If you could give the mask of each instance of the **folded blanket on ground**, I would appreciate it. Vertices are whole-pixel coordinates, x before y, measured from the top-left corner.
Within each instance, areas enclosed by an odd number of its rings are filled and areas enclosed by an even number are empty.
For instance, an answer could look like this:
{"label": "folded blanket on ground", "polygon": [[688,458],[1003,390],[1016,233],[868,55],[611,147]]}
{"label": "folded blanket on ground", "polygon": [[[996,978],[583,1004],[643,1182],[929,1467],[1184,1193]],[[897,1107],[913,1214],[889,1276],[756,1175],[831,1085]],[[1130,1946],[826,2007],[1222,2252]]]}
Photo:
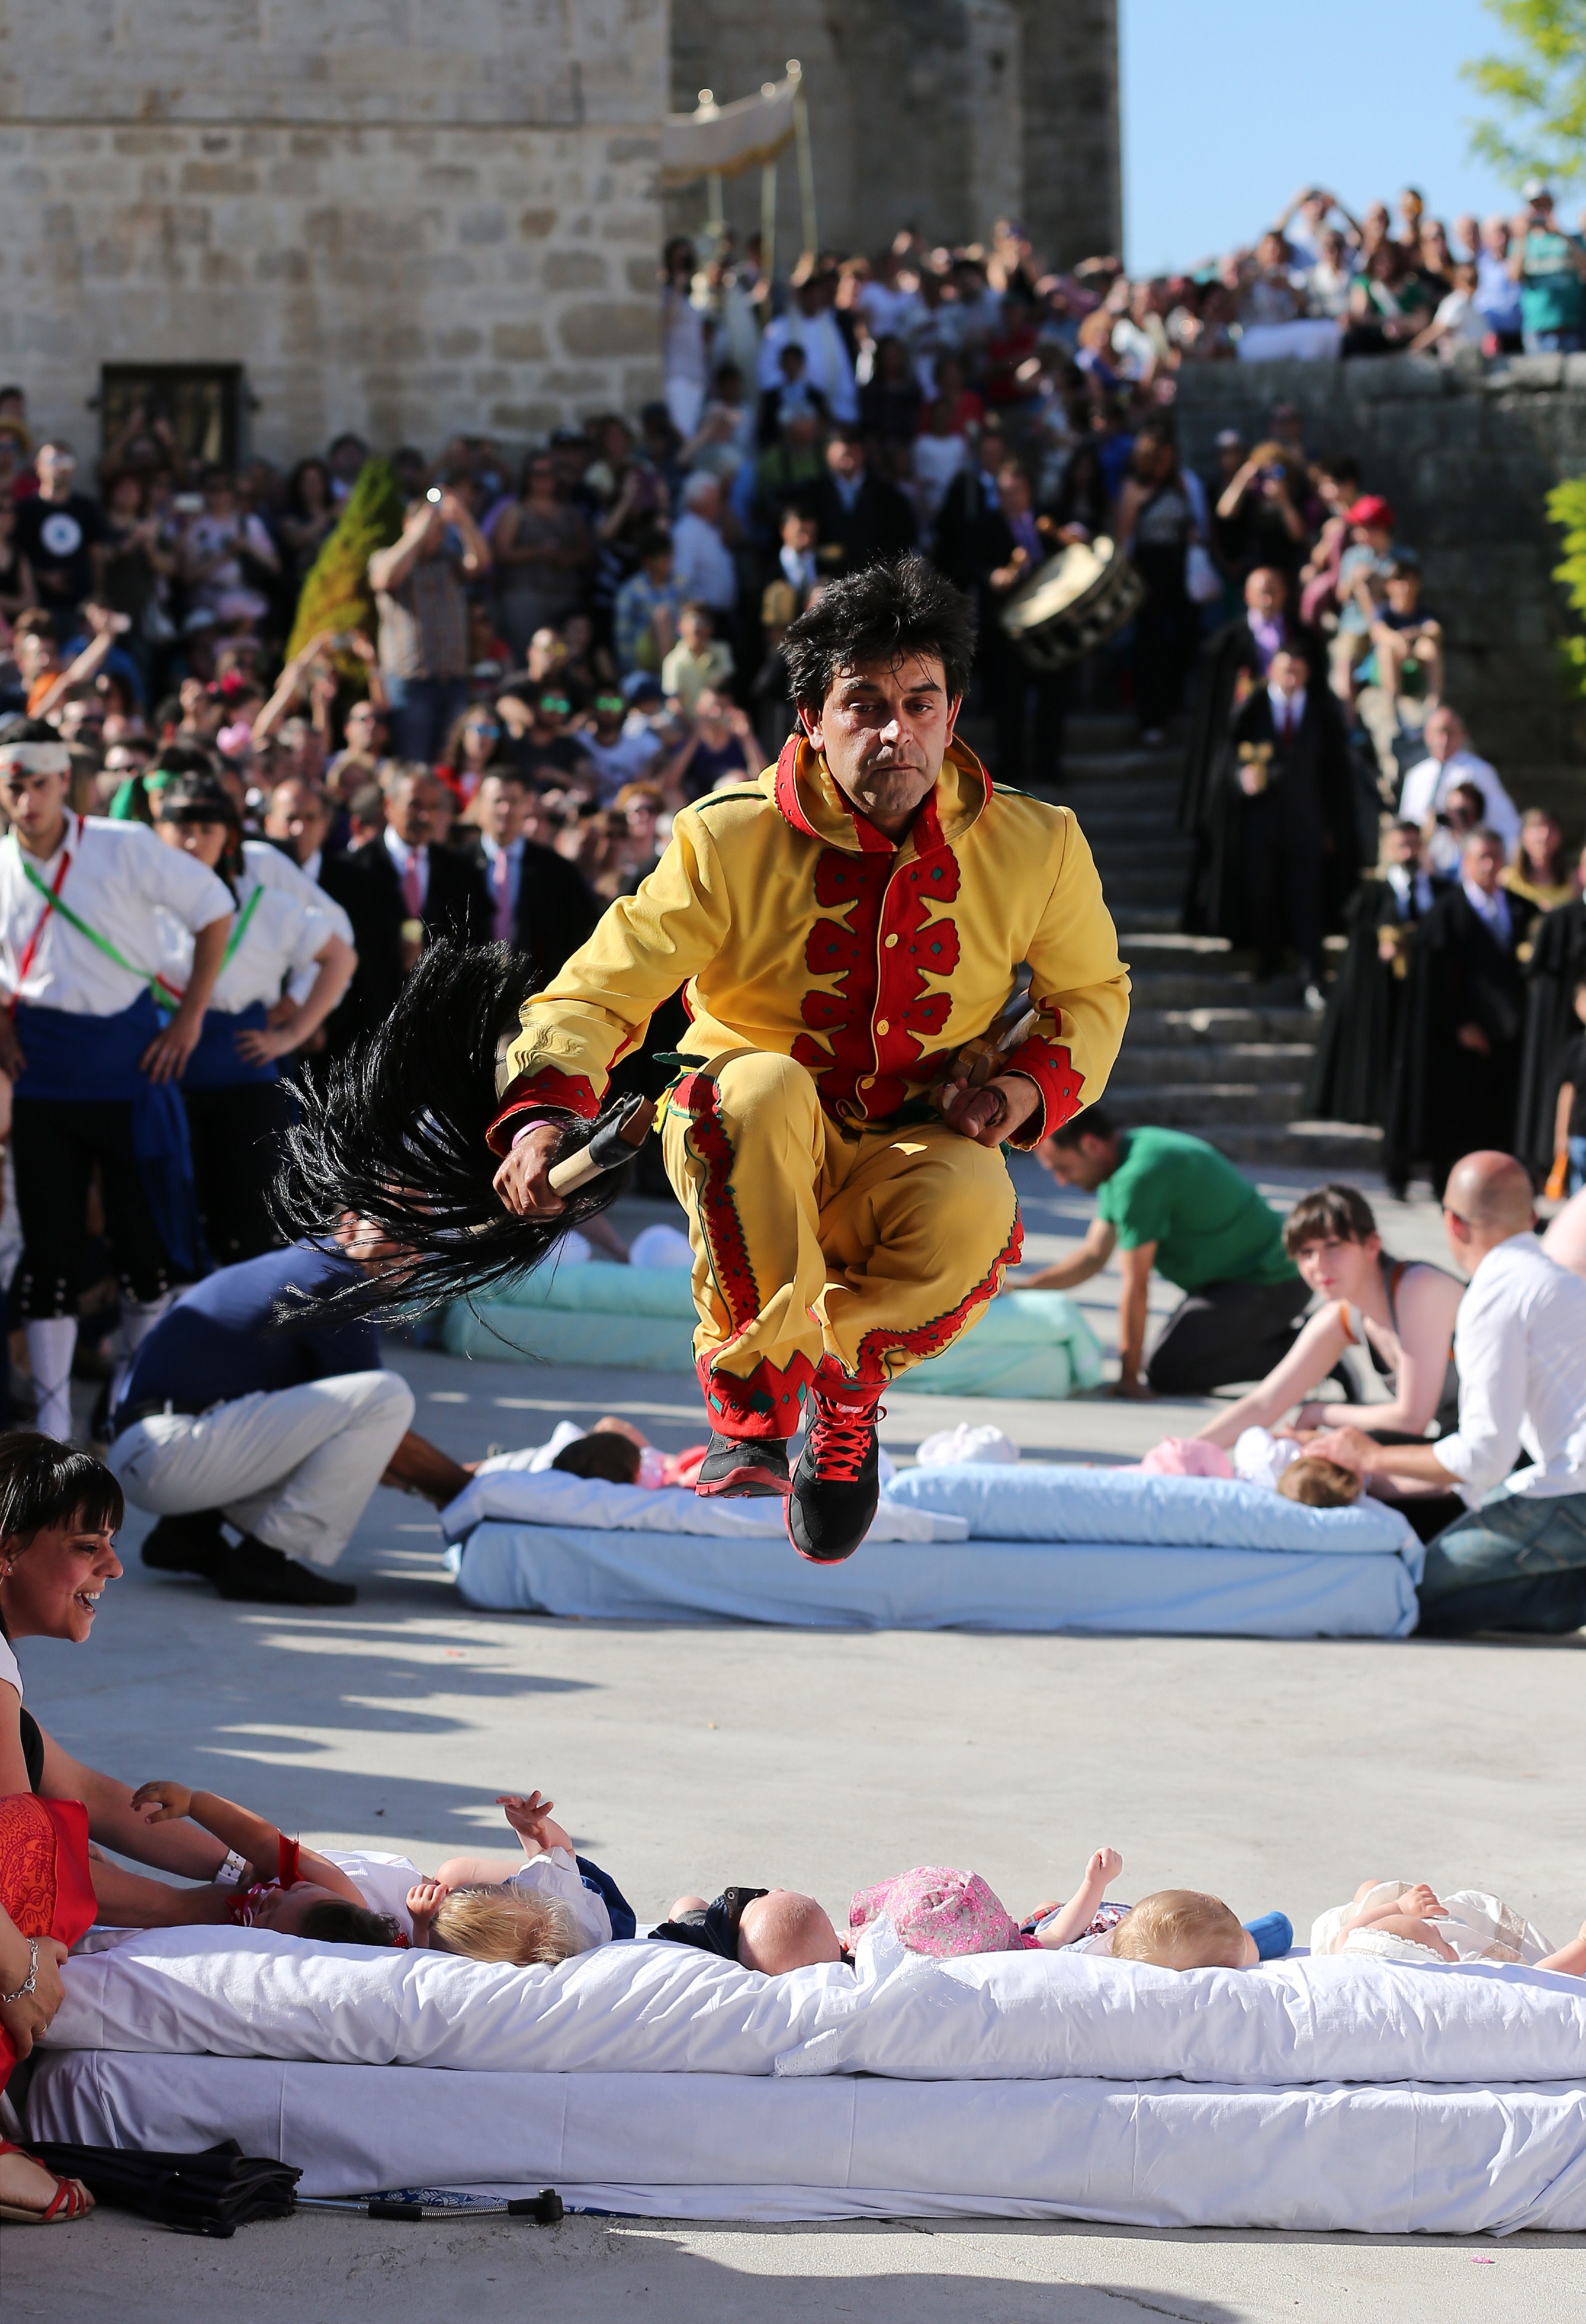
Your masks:
{"label": "folded blanket on ground", "polygon": [[1323,2081],[1443,2083],[1554,2080],[1581,2071],[1586,2058],[1586,1982],[1516,1967],[1415,1967],[1342,1958],[1292,1958],[1250,1971],[1170,1972],[1081,1954],[1004,1953],[940,1964],[906,1952],[880,1923],[859,1943],[857,1972],[834,1965],[772,1979],[692,1950],[641,1940],[604,1947],[549,1970],[309,1943],[261,1931],[186,1929],[134,1932],[114,1948],[65,1964],[65,2000],[45,2039],[49,2046],[516,2071],[826,2075],[866,2072],[920,2080],[1179,2077],[1187,2081],[1270,2087]]}
{"label": "folded blanket on ground", "polygon": [[[444,1344],[456,1355],[508,1360],[520,1357],[563,1363],[678,1371],[691,1370],[695,1310],[687,1270],[597,1264],[538,1269],[476,1307],[456,1304],[447,1313]],[[908,1394],[1000,1396],[1058,1400],[1101,1380],[1101,1350],[1080,1309],[1062,1293],[1014,1291],[994,1300],[976,1326],[950,1350],[909,1371],[906,1384]]]}
{"label": "folded blanket on ground", "polygon": [[964,1518],[973,1540],[1113,1544],[1288,1552],[1398,1555],[1419,1575],[1425,1552],[1402,1512],[1369,1497],[1350,1508],[1311,1508],[1263,1488],[1234,1480],[1157,1475],[1132,1469],[1091,1469],[1065,1463],[964,1464],[900,1471],[885,1488],[885,1504]]}

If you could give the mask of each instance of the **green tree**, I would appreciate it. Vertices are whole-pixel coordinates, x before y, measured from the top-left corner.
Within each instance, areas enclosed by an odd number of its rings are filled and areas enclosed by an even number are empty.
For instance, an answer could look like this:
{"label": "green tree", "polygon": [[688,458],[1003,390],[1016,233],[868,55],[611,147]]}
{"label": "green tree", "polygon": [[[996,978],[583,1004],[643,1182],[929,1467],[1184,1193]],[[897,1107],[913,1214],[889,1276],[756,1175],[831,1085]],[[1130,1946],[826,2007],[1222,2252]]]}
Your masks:
{"label": "green tree", "polygon": [[[1546,503],[1548,518],[1563,535],[1563,558],[1554,569],[1552,577],[1563,586],[1572,611],[1586,615],[1586,476],[1563,480],[1549,493]],[[1561,650],[1578,690],[1586,694],[1586,636],[1577,633],[1563,639]]]}
{"label": "green tree", "polygon": [[1586,164],[1586,0],[1484,0],[1486,7],[1516,45],[1509,54],[1482,57],[1462,67],[1462,76],[1497,106],[1498,115],[1476,124],[1471,148],[1517,183],[1532,173],[1562,183],[1578,177]]}
{"label": "green tree", "polygon": [[[400,538],[406,505],[394,469],[387,460],[372,458],[362,467],[338,522],[326,540],[301,588],[288,650],[290,658],[320,633],[360,631],[373,635],[376,611],[366,575],[370,557]],[[347,678],[361,678],[364,667],[355,655],[339,653],[335,657],[339,672]]]}

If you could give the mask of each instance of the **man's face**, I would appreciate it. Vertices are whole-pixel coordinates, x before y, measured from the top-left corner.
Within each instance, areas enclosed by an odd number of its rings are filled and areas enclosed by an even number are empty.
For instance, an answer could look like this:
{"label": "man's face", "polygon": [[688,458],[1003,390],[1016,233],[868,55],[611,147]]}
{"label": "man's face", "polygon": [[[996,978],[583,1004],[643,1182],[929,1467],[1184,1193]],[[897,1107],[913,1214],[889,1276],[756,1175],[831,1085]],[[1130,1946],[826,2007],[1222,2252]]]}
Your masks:
{"label": "man's face", "polygon": [[1286,593],[1282,576],[1272,568],[1258,568],[1249,576],[1245,587],[1245,602],[1249,610],[1265,619],[1271,620],[1282,612]]}
{"label": "man's face", "polygon": [[703,482],[693,486],[691,497],[687,504],[688,512],[712,526],[716,525],[722,512],[722,496],[719,485],[711,479],[708,491]]}
{"label": "man's face", "polygon": [[264,827],[267,837],[288,844],[299,866],[307,862],[324,843],[329,822],[327,808],[310,786],[299,780],[278,784],[269,798]]}
{"label": "man's face", "polygon": [[799,558],[807,555],[815,548],[818,529],[814,519],[791,513],[783,522],[782,540]]}
{"label": "man's face", "polygon": [[430,838],[433,821],[433,787],[428,780],[408,779],[397,784],[391,794],[388,811],[390,823],[399,837],[409,846],[426,845]]}
{"label": "man's face", "polygon": [[1074,1145],[1059,1145],[1048,1139],[1037,1148],[1038,1160],[1060,1185],[1093,1192],[1115,1173],[1120,1159],[1117,1138],[1102,1139],[1092,1133],[1083,1133]]}
{"label": "man's face", "polygon": [[1418,864],[1420,853],[1419,835],[1412,831],[1392,825],[1383,840],[1383,861],[1389,865],[1412,869]]}
{"label": "man's face", "polygon": [[891,662],[879,660],[858,665],[835,678],[816,719],[801,709],[799,715],[813,747],[823,752],[834,782],[853,803],[895,836],[934,788],[952,736],[960,700],[946,694],[943,664],[936,656],[910,654]]}
{"label": "man's face", "polygon": [[25,845],[52,837],[63,822],[69,778],[65,773],[25,773],[19,771],[0,771],[0,804]]}
{"label": "man's face", "polygon": [[1397,615],[1411,614],[1415,611],[1420,591],[1420,581],[1417,574],[1395,574],[1387,579],[1385,586],[1389,607]]}
{"label": "man's face", "polygon": [[52,641],[41,632],[30,631],[18,633],[14,649],[20,670],[30,687],[51,669],[54,659],[55,649]]}
{"label": "man's face", "polygon": [[864,469],[864,456],[862,449],[857,442],[838,437],[827,446],[827,461],[834,474],[846,480],[859,476]]}
{"label": "man's face", "polygon": [[117,783],[143,773],[151,761],[148,753],[120,744],[112,746],[106,752],[102,771],[106,777],[114,779]]}
{"label": "man's face", "polygon": [[1443,710],[1435,710],[1426,718],[1424,731],[1426,745],[1431,756],[1441,763],[1457,752],[1462,744],[1463,733],[1459,721],[1452,714]]}
{"label": "man's face", "polygon": [[59,724],[63,739],[72,742],[80,741],[91,743],[102,737],[105,719],[104,706],[97,700],[85,697],[69,702],[61,710]]}
{"label": "man's face", "polygon": [[76,457],[67,447],[53,444],[47,444],[40,447],[35,464],[41,493],[47,499],[64,499],[71,490],[76,470]]}
{"label": "man's face", "polygon": [[492,774],[481,783],[478,798],[478,813],[482,828],[499,846],[510,846],[521,831],[527,810],[527,795],[523,785]]}
{"label": "man's face", "polygon": [[1281,694],[1291,696],[1305,688],[1307,670],[1304,658],[1296,653],[1281,650],[1273,657],[1269,670],[1270,684]]}
{"label": "man's face", "polygon": [[1484,839],[1472,839],[1465,847],[1462,857],[1462,872],[1465,879],[1487,895],[1494,894],[1498,889],[1505,865],[1504,852],[1500,844]]}

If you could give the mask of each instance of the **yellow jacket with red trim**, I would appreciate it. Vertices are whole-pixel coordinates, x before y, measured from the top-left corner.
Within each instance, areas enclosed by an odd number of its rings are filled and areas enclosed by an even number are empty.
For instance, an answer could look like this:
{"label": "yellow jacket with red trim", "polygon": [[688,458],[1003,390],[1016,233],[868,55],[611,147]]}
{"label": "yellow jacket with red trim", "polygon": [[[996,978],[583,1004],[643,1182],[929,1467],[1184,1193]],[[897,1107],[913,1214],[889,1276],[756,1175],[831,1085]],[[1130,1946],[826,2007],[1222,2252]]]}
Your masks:
{"label": "yellow jacket with red trim", "polygon": [[813,1074],[825,1114],[851,1130],[889,1120],[936,1084],[953,1050],[991,1028],[1010,1001],[1019,966],[1029,964],[1036,1025],[1002,1067],[1034,1080],[1042,1101],[1017,1142],[1030,1144],[1102,1095],[1127,1024],[1129,983],[1091,853],[1071,810],[992,786],[973,754],[956,742],[903,845],[897,847],[845,801],[816,752],[797,737],[755,783],[708,796],[678,815],[669,848],[634,895],[613,903],[586,944],[524,1008],[490,1145],[506,1152],[522,1117],[554,1109],[593,1118],[613,1065],[641,1041],[652,1011],[682,984],[692,1023],[684,1048],[702,1059],[747,1047],[793,1056]]}

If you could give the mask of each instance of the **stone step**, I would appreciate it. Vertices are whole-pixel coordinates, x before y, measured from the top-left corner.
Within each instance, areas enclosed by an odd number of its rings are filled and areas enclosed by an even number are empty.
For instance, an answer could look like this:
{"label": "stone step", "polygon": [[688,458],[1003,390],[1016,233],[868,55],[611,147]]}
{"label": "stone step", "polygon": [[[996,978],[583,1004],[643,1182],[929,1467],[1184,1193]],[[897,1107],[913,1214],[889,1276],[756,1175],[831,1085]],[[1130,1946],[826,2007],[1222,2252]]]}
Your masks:
{"label": "stone step", "polygon": [[1304,1082],[1293,1078],[1257,1082],[1249,1080],[1177,1084],[1148,1083],[1109,1085],[1106,1104],[1126,1124],[1147,1123],[1189,1130],[1202,1135],[1224,1125],[1288,1125],[1299,1115],[1304,1101]]}
{"label": "stone step", "polygon": [[1128,713],[1093,713],[1075,712],[1065,720],[1065,735],[1070,747],[1076,752],[1123,751],[1138,745],[1139,729],[1136,719]]}
{"label": "stone step", "polygon": [[1181,783],[1181,759],[1176,752],[1138,750],[1095,752],[1069,749],[1065,752],[1055,784],[1038,786],[1043,791],[1065,798],[1074,790],[1121,781],[1159,784],[1171,788],[1176,798]]}
{"label": "stone step", "polygon": [[1133,917],[1136,907],[1142,905],[1165,908],[1182,906],[1184,881],[1182,872],[1170,863],[1165,868],[1151,868],[1147,864],[1128,868],[1109,867],[1105,862],[1100,868],[1105,901],[1115,915],[1120,908],[1128,908]]}
{"label": "stone step", "polygon": [[[1314,1042],[1317,1021],[1303,1008],[1224,1005],[1221,997],[1226,988],[1218,984],[1218,1000],[1205,1005],[1185,1008],[1157,1008],[1139,1002],[1142,982],[1136,982],[1136,1002],[1131,1007],[1127,1040],[1160,1048],[1252,1042]],[[1146,979],[1142,984],[1154,988],[1156,979]]]}
{"label": "stone step", "polygon": [[1165,1047],[1133,1040],[1132,1027],[1109,1082],[1109,1089],[1144,1087],[1194,1091],[1211,1086],[1228,1087],[1304,1084],[1314,1053],[1314,1042],[1259,1042],[1187,1044]]}
{"label": "stone step", "polygon": [[1259,1125],[1237,1130],[1207,1127],[1197,1131],[1231,1160],[1245,1167],[1278,1167],[1310,1172],[1317,1184],[1327,1175],[1343,1173],[1379,1173],[1382,1166],[1382,1132],[1374,1127],[1296,1120],[1281,1130]]}
{"label": "stone step", "polygon": [[[1129,914],[1130,926],[1137,936],[1142,934],[1168,934],[1177,929],[1182,914],[1182,898],[1176,894],[1172,903],[1156,907],[1130,905]],[[1120,944],[1127,962],[1128,954],[1125,938],[1120,936]]]}
{"label": "stone step", "polygon": [[1133,802],[1123,793],[1115,804],[1089,810],[1080,820],[1085,836],[1093,850],[1099,853],[1103,848],[1120,842],[1176,844],[1188,852],[1194,844],[1179,828],[1177,819],[1169,807],[1153,807]]}
{"label": "stone step", "polygon": [[1092,816],[1111,816],[1129,810],[1177,816],[1179,792],[1176,779],[1139,774],[1125,776],[1099,769],[1095,779],[1081,781],[1076,778],[1064,781],[1048,795],[1056,803],[1069,807],[1085,829]]}

